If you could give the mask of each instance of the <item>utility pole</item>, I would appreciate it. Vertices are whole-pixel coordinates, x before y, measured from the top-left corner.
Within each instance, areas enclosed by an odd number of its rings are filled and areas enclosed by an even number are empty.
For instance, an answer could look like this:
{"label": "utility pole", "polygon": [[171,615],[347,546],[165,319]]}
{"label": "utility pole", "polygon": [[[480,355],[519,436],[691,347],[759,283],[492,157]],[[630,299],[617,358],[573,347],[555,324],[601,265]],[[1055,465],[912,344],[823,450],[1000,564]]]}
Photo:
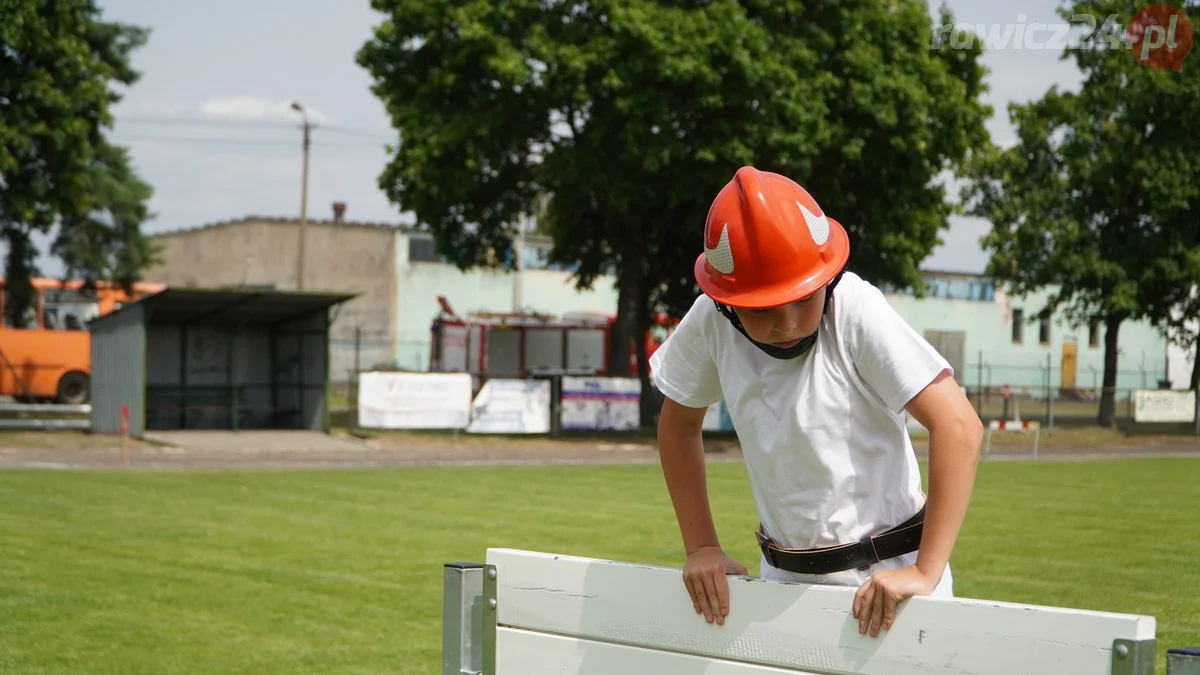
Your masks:
{"label": "utility pole", "polygon": [[298,239],[297,276],[296,284],[297,290],[302,290],[304,286],[305,254],[307,215],[307,202],[309,161],[311,141],[311,126],[305,109],[297,102],[292,102],[291,108],[301,113],[303,120],[303,161],[302,184],[301,206]]}

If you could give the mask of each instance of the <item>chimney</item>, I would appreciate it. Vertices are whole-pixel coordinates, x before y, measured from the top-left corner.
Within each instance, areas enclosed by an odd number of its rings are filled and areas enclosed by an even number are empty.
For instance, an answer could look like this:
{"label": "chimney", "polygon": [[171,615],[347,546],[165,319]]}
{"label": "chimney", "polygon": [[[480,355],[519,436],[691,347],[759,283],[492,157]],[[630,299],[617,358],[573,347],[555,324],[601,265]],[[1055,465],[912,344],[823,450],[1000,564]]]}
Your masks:
{"label": "chimney", "polygon": [[346,203],[341,201],[333,202],[334,222],[336,223],[340,223],[344,222],[344,215],[346,208]]}

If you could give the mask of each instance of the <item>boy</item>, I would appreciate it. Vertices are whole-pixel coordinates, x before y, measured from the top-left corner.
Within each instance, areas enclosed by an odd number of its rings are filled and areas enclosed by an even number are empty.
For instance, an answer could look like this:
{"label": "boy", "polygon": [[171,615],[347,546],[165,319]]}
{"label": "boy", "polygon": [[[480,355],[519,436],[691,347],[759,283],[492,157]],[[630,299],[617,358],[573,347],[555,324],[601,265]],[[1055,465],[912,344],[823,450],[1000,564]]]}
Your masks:
{"label": "boy", "polygon": [[[759,517],[762,577],[769,579],[858,586],[852,609],[861,633],[874,637],[891,626],[898,601],[916,595],[953,595],[949,559],[967,510],[982,439],[982,425],[944,358],[902,320],[877,289],[845,268],[850,246],[842,225],[827,217],[807,191],[784,176],[743,166],[714,199],[705,226],[705,249],[693,268],[703,293],[650,361],[653,378],[665,398],[657,429],[661,462],[685,547],[684,581],[697,613],[721,625],[729,610],[727,574],[747,575],[746,567],[725,554],[717,538],[707,497],[701,430],[706,408],[724,399],[739,437]],[[929,430],[930,478],[927,502],[904,418],[905,410]]]}

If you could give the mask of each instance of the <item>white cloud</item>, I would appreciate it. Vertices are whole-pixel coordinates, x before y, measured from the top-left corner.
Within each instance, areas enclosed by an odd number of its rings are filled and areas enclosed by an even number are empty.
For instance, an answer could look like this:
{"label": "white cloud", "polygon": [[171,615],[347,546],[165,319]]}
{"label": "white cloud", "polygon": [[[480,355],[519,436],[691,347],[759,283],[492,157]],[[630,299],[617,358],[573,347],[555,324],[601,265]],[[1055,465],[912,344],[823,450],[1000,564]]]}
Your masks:
{"label": "white cloud", "polygon": [[[228,120],[245,121],[279,121],[288,122],[298,120],[300,113],[292,108],[292,100],[273,100],[251,97],[231,97],[211,100],[201,105],[201,112],[206,116]],[[319,110],[305,106],[310,121],[321,123],[330,122],[329,117]]]}

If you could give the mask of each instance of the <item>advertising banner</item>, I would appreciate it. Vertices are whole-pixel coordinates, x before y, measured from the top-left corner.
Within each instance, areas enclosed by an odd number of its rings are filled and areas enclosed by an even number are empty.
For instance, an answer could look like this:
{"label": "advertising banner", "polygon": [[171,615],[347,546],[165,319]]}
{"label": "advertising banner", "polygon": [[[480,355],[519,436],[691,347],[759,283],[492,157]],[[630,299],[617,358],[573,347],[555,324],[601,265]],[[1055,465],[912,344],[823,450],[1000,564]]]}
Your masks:
{"label": "advertising banner", "polygon": [[549,433],[551,429],[551,383],[546,380],[492,379],[485,382],[471,407],[471,420],[467,429],[467,433],[516,433],[532,434]]}
{"label": "advertising banner", "polygon": [[362,428],[385,429],[465,429],[470,421],[472,389],[471,375],[464,373],[429,373],[369,372],[360,374],[358,396],[358,425]]}

